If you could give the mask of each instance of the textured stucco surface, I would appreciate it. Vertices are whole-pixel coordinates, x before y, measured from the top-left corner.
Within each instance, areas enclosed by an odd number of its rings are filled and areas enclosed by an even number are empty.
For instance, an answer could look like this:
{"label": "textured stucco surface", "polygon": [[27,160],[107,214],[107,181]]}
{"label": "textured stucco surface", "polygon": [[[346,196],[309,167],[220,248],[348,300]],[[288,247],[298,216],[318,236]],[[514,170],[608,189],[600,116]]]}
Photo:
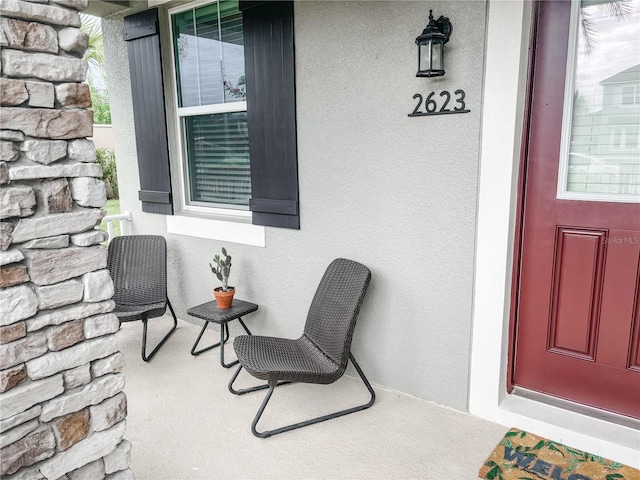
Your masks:
{"label": "textured stucco surface", "polygon": [[[363,262],[372,270],[373,278],[355,333],[353,351],[371,381],[464,411],[467,406],[468,370],[471,328],[475,222],[484,41],[485,2],[303,2],[295,3],[297,105],[301,230],[266,228],[266,249],[224,242],[234,259],[231,281],[237,288],[237,297],[257,302],[261,309],[246,320],[254,333],[295,337],[301,333],[308,306],[324,269],[333,258],[341,256]],[[139,188],[127,58],[121,18],[104,20],[105,40],[122,208],[133,212],[133,232],[166,234],[169,246],[169,294],[178,316],[188,321],[187,308],[211,299],[211,290],[217,283],[207,264],[223,243],[167,233],[164,216],[143,213],[136,195]],[[416,79],[417,55],[414,40],[426,24],[430,7],[436,16],[447,15],[453,23],[453,34],[447,48],[447,75],[440,79]],[[468,114],[408,118],[415,105],[414,94],[465,89]],[[178,172],[175,123],[169,120],[173,171]],[[174,196],[178,197],[179,180],[174,174]],[[167,97],[169,111],[174,99]]]}

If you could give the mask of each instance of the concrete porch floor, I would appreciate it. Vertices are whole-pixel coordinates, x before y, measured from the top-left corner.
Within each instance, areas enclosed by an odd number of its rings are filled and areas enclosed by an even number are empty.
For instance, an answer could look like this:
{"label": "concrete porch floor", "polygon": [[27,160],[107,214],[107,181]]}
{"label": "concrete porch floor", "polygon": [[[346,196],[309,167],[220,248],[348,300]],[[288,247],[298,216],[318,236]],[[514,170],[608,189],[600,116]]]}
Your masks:
{"label": "concrete porch floor", "polygon": [[[232,395],[226,387],[236,367],[225,369],[219,364],[219,348],[195,357],[189,353],[201,327],[179,320],[178,329],[149,363],[143,362],[140,354],[142,322],[124,323],[117,336],[126,360],[126,392],[128,400],[127,439],[132,443],[131,467],[137,480],[156,479],[392,479],[474,480],[484,460],[509,428],[372,384],[377,394],[376,402],[370,409],[265,439],[255,438],[249,428],[265,392],[256,392],[241,396]],[[358,379],[346,376],[330,386],[297,384],[280,387],[276,390],[258,428],[269,429],[368,401],[368,392]],[[150,322],[149,342],[151,346],[171,324],[171,319],[164,317]],[[200,347],[219,341],[217,326],[212,325],[200,342]],[[256,385],[244,371],[238,379],[237,387]],[[230,339],[225,350],[227,363],[235,358]],[[366,375],[368,365],[360,363]],[[232,335],[238,331],[232,322]]]}

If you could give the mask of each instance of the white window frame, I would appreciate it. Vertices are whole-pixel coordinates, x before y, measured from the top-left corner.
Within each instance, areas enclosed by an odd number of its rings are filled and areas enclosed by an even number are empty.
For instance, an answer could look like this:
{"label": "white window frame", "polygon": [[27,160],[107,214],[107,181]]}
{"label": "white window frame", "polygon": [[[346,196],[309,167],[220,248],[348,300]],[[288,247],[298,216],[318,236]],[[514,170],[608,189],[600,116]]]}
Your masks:
{"label": "white window frame", "polygon": [[575,75],[577,56],[580,1],[571,1],[571,19],[565,79],[565,89],[562,122],[561,140],[557,191],[557,199],[564,200],[628,203],[640,203],[640,196],[631,194],[584,193],[567,191],[570,147],[573,113],[573,103]]}
{"label": "white window frame", "polygon": [[209,214],[250,219],[252,215],[248,205],[244,207],[226,207],[207,206],[190,203],[190,190],[188,178],[185,131],[183,124],[183,119],[190,116],[247,111],[247,102],[243,101],[191,107],[179,107],[178,85],[174,44],[174,34],[172,22],[172,15],[204,6],[218,3],[218,0],[199,0],[168,9],[167,23],[170,34],[171,56],[171,74],[175,113],[175,131],[179,133],[178,137],[179,175],[182,191],[180,197],[180,206],[182,211],[200,214]]}

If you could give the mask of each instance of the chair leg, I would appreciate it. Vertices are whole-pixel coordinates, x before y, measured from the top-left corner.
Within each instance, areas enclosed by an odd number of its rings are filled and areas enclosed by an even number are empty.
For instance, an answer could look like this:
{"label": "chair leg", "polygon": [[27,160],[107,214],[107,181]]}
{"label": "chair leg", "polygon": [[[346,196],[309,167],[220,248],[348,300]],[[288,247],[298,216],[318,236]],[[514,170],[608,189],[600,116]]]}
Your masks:
{"label": "chair leg", "polygon": [[371,407],[375,401],[375,393],[372,387],[351,353],[349,357],[360,377],[370,393],[371,397],[369,401],[365,404],[318,417],[308,420],[283,427],[268,431],[261,432],[257,431],[257,424],[261,417],[269,401],[274,390],[277,385],[271,384],[262,387],[269,389],[252,423],[251,428],[253,434],[260,438],[267,438],[274,435],[299,428],[322,422],[331,419],[360,411]]}
{"label": "chair leg", "polygon": [[147,341],[147,336],[148,318],[142,318],[143,326],[142,356],[142,358],[145,362],[149,362],[163,345],[172,334],[173,334],[177,327],[177,318],[173,309],[169,301],[167,299],[167,304],[170,310],[173,317],[174,323],[172,327],[169,331],[155,347],[150,354],[146,355]]}
{"label": "chair leg", "polygon": [[[241,395],[252,392],[265,389],[270,388],[270,384],[266,384],[248,388],[237,390],[233,388],[233,383],[234,383],[243,367],[240,365],[232,377],[228,385],[228,388],[231,393],[235,395]],[[289,381],[284,382],[279,382],[273,387],[293,383]]]}

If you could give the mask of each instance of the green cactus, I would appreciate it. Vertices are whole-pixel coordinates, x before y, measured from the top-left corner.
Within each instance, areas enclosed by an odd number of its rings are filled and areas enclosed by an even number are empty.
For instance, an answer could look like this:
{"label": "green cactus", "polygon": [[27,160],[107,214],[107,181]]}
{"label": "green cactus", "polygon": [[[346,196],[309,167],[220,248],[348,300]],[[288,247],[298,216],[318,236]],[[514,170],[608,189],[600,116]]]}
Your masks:
{"label": "green cactus", "polygon": [[215,255],[213,259],[213,264],[211,263],[209,264],[212,271],[216,276],[222,283],[222,290],[227,291],[232,290],[228,286],[228,280],[232,264],[231,263],[232,257],[229,255],[224,247],[222,247],[222,252],[223,258],[219,255]]}

